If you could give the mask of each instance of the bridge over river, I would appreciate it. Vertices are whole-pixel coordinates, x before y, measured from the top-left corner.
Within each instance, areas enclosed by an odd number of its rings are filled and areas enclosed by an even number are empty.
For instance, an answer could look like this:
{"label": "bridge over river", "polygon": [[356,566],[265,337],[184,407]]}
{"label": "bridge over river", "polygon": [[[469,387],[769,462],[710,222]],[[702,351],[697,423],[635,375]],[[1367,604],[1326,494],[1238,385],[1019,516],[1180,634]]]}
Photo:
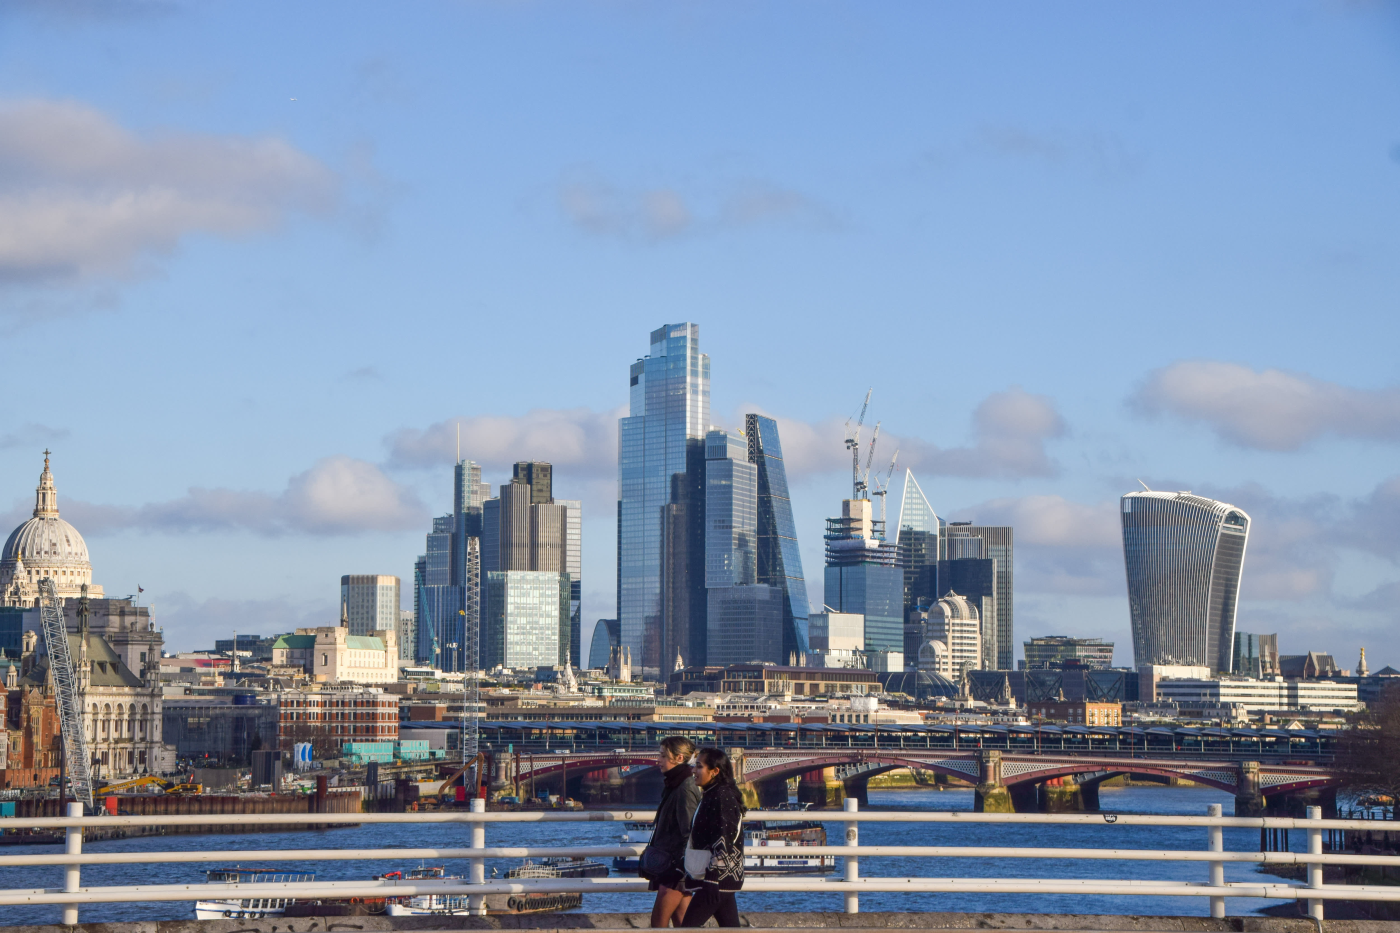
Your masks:
{"label": "bridge over river", "polygon": [[490,723],[482,737],[494,760],[496,786],[512,785],[524,795],[547,788],[594,803],[647,799],[660,783],[654,764],[656,742],[666,734],[688,734],[701,743],[726,747],[739,765],[753,806],[780,806],[788,800],[788,779],[798,778],[798,800],[818,806],[840,806],[845,798],[865,801],[869,778],[900,767],[974,783],[978,812],[1048,812],[1098,809],[1098,785],[1122,774],[1161,781],[1184,780],[1232,792],[1237,816],[1303,812],[1306,805],[1320,805],[1329,816],[1336,813],[1331,737],[1311,731],[1267,729],[1097,728],[1074,726],[963,726],[861,727],[836,724]]}

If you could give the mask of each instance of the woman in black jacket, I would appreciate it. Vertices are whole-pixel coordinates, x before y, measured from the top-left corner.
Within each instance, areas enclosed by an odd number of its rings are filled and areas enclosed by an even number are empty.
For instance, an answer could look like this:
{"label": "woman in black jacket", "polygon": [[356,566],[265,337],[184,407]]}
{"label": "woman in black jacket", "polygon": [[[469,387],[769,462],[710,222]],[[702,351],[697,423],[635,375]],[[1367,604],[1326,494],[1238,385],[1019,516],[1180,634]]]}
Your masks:
{"label": "woman in black jacket", "polygon": [[704,793],[691,828],[690,847],[687,852],[685,890],[693,896],[681,924],[686,927],[702,927],[713,915],[720,927],[739,927],[740,922],[735,893],[742,888],[744,878],[742,826],[745,809],[728,757],[718,748],[701,748],[695,757],[695,776]]}
{"label": "woman in black jacket", "polygon": [[673,920],[680,926],[691,898],[682,888],[684,877],[684,854],[690,835],[692,818],[701,799],[701,792],[695,781],[689,760],[696,750],[691,739],[680,736],[670,736],[661,741],[657,759],[658,769],[663,773],[664,789],[656,813],[651,839],[641,859],[641,874],[650,880],[650,889],[657,891],[651,917],[651,927],[668,928]]}

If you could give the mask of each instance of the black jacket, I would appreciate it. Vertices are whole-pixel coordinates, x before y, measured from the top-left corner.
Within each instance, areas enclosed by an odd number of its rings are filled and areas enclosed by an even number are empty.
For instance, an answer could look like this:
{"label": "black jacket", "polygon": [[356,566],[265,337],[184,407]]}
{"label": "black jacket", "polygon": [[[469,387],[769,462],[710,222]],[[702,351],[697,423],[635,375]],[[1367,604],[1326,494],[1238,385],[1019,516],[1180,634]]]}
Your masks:
{"label": "black jacket", "polygon": [[650,845],[661,849],[672,857],[672,870],[650,880],[678,889],[684,877],[683,858],[691,833],[691,824],[702,794],[692,775],[692,769],[687,763],[674,767],[665,773],[663,794],[657,808]]}
{"label": "black jacket", "polygon": [[[742,824],[746,810],[738,789],[733,783],[715,781],[705,789],[691,828],[690,848],[708,849],[712,857],[702,883],[715,886],[721,891],[739,891],[744,881]],[[686,878],[686,890],[698,890],[700,883],[697,879]]]}

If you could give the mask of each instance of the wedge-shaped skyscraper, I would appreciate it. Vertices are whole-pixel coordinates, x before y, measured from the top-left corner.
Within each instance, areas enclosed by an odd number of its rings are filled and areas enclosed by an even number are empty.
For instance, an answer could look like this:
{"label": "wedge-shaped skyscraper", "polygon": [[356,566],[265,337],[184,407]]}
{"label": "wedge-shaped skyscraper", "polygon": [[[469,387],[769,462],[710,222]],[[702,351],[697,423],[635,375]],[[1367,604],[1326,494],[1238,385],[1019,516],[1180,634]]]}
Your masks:
{"label": "wedge-shaped skyscraper", "polygon": [[1249,515],[1234,506],[1185,492],[1142,491],[1125,494],[1120,502],[1126,572],[1136,664],[1174,664],[1206,666],[1214,673],[1231,671],[1237,599],[1250,523]]}

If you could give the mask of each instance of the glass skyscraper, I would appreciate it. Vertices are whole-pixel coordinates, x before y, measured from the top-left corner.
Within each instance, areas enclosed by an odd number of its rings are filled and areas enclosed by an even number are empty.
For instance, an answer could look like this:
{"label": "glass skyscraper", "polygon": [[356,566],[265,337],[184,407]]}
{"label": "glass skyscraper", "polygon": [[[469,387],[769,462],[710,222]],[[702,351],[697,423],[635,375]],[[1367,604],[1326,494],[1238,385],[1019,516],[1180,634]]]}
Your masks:
{"label": "glass skyscraper", "polygon": [[663,665],[662,544],[663,510],[671,501],[672,475],[686,473],[688,448],[701,444],[709,424],[710,378],[709,358],[699,350],[699,327],[693,323],[665,325],[651,333],[649,355],[633,363],[630,369],[629,415],[619,420],[618,611],[621,645],[630,649],[645,673],[659,676]]}
{"label": "glass skyscraper", "polygon": [[554,666],[568,663],[570,582],[567,574],[554,571],[509,570],[486,573],[486,619],[483,629],[482,649],[483,667],[488,669],[498,665],[516,669]]}
{"label": "glass skyscraper", "polygon": [[[980,526],[967,522],[950,524],[945,527],[943,548],[948,562],[955,563],[965,560],[990,560],[995,562],[994,591],[996,615],[995,622],[996,656],[984,659],[988,668],[1010,670],[1014,667],[1014,529],[1009,526]],[[950,586],[956,587],[956,583],[948,582],[940,564],[939,595],[945,595]]]}
{"label": "glass skyscraper", "polygon": [[777,425],[773,419],[752,413],[746,416],[745,430],[748,460],[757,466],[757,582],[778,588],[782,591],[782,632],[781,659],[786,662],[791,655],[808,652],[808,619],[810,610]]}
{"label": "glass skyscraper", "polygon": [[885,542],[883,521],[873,519],[870,499],[843,500],[843,516],[827,519],[824,600],[827,610],[864,615],[864,650],[868,653],[877,651],[904,652],[903,575],[898,565],[895,545]]}
{"label": "glass skyscraper", "polygon": [[1125,562],[1136,665],[1175,664],[1208,667],[1213,674],[1232,671],[1236,606],[1250,522],[1249,515],[1231,505],[1184,492],[1140,491],[1124,495],[1120,501]]}
{"label": "glass skyscraper", "polygon": [[[911,470],[906,470],[903,494],[895,537],[903,580],[903,608],[905,624],[909,624],[910,614],[920,606],[926,607],[942,595],[937,578],[937,563],[945,554],[942,531],[945,522],[939,518],[929,504]],[[915,664],[918,657],[909,655],[907,649],[923,637],[919,633],[913,642],[906,636],[906,667]]]}

